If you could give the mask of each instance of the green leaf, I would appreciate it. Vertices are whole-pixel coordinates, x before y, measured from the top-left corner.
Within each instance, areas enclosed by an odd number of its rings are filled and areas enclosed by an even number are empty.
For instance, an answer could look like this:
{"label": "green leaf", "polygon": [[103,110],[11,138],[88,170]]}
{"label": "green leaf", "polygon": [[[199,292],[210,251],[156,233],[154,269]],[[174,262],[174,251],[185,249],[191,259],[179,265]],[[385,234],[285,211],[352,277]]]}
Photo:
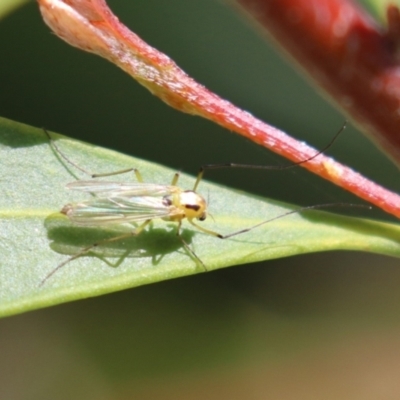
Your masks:
{"label": "green leaf", "polygon": [[372,14],[376,15],[385,25],[387,21],[386,14],[387,7],[390,5],[395,5],[400,8],[400,0],[363,0],[362,3],[370,10]]}
{"label": "green leaf", "polygon": [[[85,255],[67,264],[41,285],[42,280],[58,265],[82,248],[102,239],[126,232],[128,227],[116,226],[111,229],[73,226],[66,217],[57,212],[67,203],[88,197],[65,190],[65,184],[74,180],[73,174],[78,175],[69,165],[64,165],[53,151],[44,131],[0,118],[0,154],[2,163],[0,209],[0,315],[8,315],[150,283],[197,273],[204,273],[203,269],[183,247],[176,235],[176,224],[159,220],[137,237],[99,247],[96,254]],[[229,266],[305,253],[337,249],[363,250],[399,256],[400,248],[396,239],[400,232],[400,228],[396,225],[352,218],[316,211],[311,211],[284,217],[244,234],[226,240],[222,240],[200,232],[184,221],[183,237],[210,271]],[[225,234],[245,228],[293,209],[291,206],[217,186],[203,181],[199,189],[209,201],[209,210],[213,217],[199,223],[204,227]],[[59,148],[73,161],[92,172],[109,172],[131,167],[138,167],[147,182],[169,184],[174,172],[162,166],[53,134]],[[182,175],[179,183],[183,188],[192,189],[195,178]],[[134,178],[133,174],[122,174],[111,179],[128,181]],[[81,174],[80,178],[89,179]]]}
{"label": "green leaf", "polygon": [[0,3],[0,19],[6,16],[15,9],[28,1],[29,0],[1,0]]}

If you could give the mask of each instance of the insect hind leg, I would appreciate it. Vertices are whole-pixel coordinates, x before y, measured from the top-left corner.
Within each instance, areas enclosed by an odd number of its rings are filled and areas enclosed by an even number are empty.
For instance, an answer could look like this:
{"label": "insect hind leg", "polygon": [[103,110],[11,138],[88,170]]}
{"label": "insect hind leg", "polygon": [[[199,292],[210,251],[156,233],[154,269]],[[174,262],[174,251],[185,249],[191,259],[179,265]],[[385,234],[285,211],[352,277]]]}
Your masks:
{"label": "insect hind leg", "polygon": [[49,132],[44,128],[42,128],[49,140],[50,145],[53,151],[58,157],[60,159],[78,170],[91,177],[91,178],[95,178],[111,176],[118,175],[130,172],[134,172],[139,182],[143,182],[142,176],[136,168],[128,168],[120,170],[107,173],[93,173],[87,170],[76,163],[70,159],[63,153],[55,142],[55,141],[51,136]]}

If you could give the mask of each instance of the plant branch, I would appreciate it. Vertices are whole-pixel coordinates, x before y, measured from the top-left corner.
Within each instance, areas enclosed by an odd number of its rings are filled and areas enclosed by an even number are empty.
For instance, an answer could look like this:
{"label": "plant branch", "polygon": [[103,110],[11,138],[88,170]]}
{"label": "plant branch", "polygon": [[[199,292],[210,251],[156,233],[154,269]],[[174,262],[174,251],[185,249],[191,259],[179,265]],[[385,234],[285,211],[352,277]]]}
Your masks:
{"label": "plant branch", "polygon": [[268,33],[285,53],[300,66],[303,71],[318,87],[323,89],[333,102],[366,132],[369,137],[400,167],[400,76],[399,72],[400,40],[400,11],[394,4],[387,7],[387,30],[377,25],[365,11],[349,0],[234,0],[252,19],[258,21],[263,31]]}
{"label": "plant branch", "polygon": [[[55,33],[70,44],[84,50],[95,53],[111,61],[128,73],[169,105],[181,111],[209,119],[261,145],[294,162],[298,162],[312,157],[316,150],[292,138],[283,132],[261,121],[213,93],[192,79],[167,56],[148,45],[119,21],[107,6],[104,0],[38,0],[41,12],[45,21]],[[400,197],[363,177],[349,168],[322,154],[301,166],[346,189],[390,213],[400,217]],[[267,4],[278,3],[283,0],[258,2]],[[240,3],[254,4],[258,1],[244,0]],[[304,0],[304,2],[315,3],[311,0]]]}

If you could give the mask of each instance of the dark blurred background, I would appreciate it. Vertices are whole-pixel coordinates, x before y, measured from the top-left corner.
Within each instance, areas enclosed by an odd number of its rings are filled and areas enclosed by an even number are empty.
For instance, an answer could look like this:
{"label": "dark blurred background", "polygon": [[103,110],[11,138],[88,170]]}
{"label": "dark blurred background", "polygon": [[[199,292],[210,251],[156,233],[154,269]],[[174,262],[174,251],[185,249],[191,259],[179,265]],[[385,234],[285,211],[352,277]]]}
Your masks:
{"label": "dark blurred background", "polygon": [[[8,318],[0,322],[0,397],[16,399],[113,399],[117,398],[252,399],[396,399],[400,397],[399,364],[400,349],[399,292],[400,275],[398,260],[367,254],[343,252],[310,255],[237,267],[135,289]],[[42,21],[36,3],[29,2],[0,22],[0,116],[37,126],[195,174],[202,163],[227,161],[276,165],[285,161],[208,121],[181,113],[167,106],[113,65],[95,56],[75,49],[58,39]],[[168,55],[183,69],[206,87],[265,121],[318,148],[324,147],[343,123],[344,117],[316,93],[244,18],[220,0],[157,0],[135,1],[109,0],[108,4],[124,23],[147,42]],[[250,192],[292,203],[306,205],[337,201],[359,201],[348,194],[300,169],[276,172],[226,170],[210,173],[206,178]],[[386,187],[399,191],[398,171],[372,144],[350,125],[328,153]],[[390,219],[382,214],[365,214]]]}

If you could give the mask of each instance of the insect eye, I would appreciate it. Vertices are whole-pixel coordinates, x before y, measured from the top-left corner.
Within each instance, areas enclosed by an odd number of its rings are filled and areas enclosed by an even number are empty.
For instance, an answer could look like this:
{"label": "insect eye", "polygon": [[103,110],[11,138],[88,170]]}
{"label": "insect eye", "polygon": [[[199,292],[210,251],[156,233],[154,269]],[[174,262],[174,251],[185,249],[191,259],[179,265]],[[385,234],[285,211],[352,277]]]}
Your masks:
{"label": "insect eye", "polygon": [[184,206],[186,209],[191,210],[198,211],[200,208],[200,206],[196,204],[185,204]]}
{"label": "insect eye", "polygon": [[202,221],[206,220],[206,216],[207,217],[206,213],[203,213],[198,219],[198,220]]}

